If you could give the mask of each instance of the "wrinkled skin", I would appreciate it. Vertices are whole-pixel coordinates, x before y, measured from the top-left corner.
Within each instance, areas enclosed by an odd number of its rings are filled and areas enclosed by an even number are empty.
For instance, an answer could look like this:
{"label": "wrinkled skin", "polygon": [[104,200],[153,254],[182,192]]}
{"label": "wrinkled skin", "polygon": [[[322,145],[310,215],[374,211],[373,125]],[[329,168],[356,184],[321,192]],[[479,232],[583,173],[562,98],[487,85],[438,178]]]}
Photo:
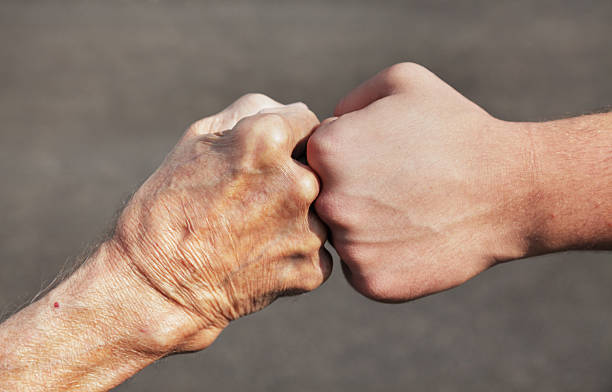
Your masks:
{"label": "wrinkled skin", "polygon": [[456,286],[496,263],[525,255],[526,218],[520,214],[532,196],[532,178],[526,175],[530,155],[524,133],[508,123],[495,119],[423,67],[405,62],[386,69],[347,95],[336,108],[337,118],[328,119],[315,131],[308,143],[308,162],[321,179],[321,193],[315,204],[316,211],[331,230],[331,241],[343,261],[343,269],[350,283],[361,293],[376,300],[394,302],[409,300]]}
{"label": "wrinkled skin", "polygon": [[312,290],[320,285],[331,273],[331,258],[322,247],[326,237],[326,228],[309,209],[318,192],[318,179],[308,168],[292,159],[292,154],[303,153],[306,138],[318,123],[317,117],[302,104],[282,105],[265,96],[252,94],[243,97],[219,114],[200,120],[191,126],[157,171],[138,190],[120,217],[113,240],[136,276],[184,311],[190,320],[190,328],[201,332],[188,339],[177,351],[196,350],[206,347],[230,321],[263,308],[279,296]]}

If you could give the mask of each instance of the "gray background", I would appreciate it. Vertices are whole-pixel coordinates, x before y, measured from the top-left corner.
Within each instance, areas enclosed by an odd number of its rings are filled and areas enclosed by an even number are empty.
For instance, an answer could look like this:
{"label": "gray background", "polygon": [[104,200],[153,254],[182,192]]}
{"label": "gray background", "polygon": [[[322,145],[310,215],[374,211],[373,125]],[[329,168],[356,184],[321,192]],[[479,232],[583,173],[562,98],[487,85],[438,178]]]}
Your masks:
{"label": "gray background", "polygon": [[[385,66],[408,59],[425,65],[493,114],[507,120],[543,120],[587,111],[612,103],[612,1],[591,1],[305,2],[131,2],[125,1],[87,2],[0,1],[0,234],[0,311],[9,312],[30,298],[104,231],[121,201],[157,166],[190,122],[219,110],[245,92],[260,91],[284,102],[303,100],[322,118],[329,116],[337,100],[352,87]],[[457,289],[400,306],[373,303],[349,289],[338,267],[330,281],[314,293],[279,301],[266,310],[232,324],[211,348],[200,353],[168,358],[144,370],[116,390],[123,391],[196,391],[429,390],[442,391],[465,390],[612,391],[612,267],[610,252],[556,254],[495,267]]]}

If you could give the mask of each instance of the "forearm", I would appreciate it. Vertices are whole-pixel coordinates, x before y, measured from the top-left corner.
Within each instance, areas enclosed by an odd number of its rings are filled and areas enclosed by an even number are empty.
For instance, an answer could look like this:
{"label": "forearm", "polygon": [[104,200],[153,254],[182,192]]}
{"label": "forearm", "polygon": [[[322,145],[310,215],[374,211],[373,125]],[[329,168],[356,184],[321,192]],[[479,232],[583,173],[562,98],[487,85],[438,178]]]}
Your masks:
{"label": "forearm", "polygon": [[533,147],[531,166],[536,184],[533,201],[535,206],[529,242],[531,254],[550,252],[572,249],[612,249],[612,113],[584,116],[551,122],[522,124],[529,134]]}
{"label": "forearm", "polygon": [[[118,384],[171,350],[172,341],[165,337],[177,335],[177,331],[182,325],[182,320],[173,317],[176,313],[152,290],[131,279],[124,262],[118,259],[117,253],[106,243],[72,276],[44,297],[15,315],[0,326],[0,390],[38,391],[87,390],[106,390]],[[154,314],[164,316],[153,319]]]}

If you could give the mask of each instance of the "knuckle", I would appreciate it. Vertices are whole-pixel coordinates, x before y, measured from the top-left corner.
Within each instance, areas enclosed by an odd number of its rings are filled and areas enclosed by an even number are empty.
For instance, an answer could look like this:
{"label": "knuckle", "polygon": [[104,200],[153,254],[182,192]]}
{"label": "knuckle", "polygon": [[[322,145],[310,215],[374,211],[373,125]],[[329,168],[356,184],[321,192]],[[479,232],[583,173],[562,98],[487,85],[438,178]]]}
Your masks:
{"label": "knuckle", "polygon": [[335,204],[325,192],[322,192],[314,202],[314,207],[317,213],[323,220],[328,222],[332,220],[332,218],[335,214]]}
{"label": "knuckle", "polygon": [[[428,273],[424,274],[418,270],[404,270],[386,269],[381,267],[380,255],[373,251],[365,250],[365,253],[360,250],[357,256],[362,258],[358,261],[350,261],[345,259],[340,255],[348,271],[344,270],[347,280],[356,291],[373,300],[388,303],[398,303],[416,299],[440,290],[441,289],[432,290],[432,281],[435,286],[439,282]],[[385,263],[394,264],[398,260],[385,260]],[[448,288],[455,287],[445,283],[441,287]]]}
{"label": "knuckle", "polygon": [[378,273],[374,273],[366,276],[360,275],[352,275],[349,282],[359,293],[373,300],[381,302],[389,302],[389,297],[388,282],[384,274]]}
{"label": "knuckle", "polygon": [[264,132],[259,141],[261,146],[264,151],[276,151],[281,150],[288,145],[289,141],[289,135],[284,130],[277,128],[271,128]]}
{"label": "knuckle", "polygon": [[319,265],[319,255],[314,253],[308,260],[305,270],[301,275],[299,282],[300,289],[307,291],[311,291],[317,288],[322,284],[325,279],[325,272]]}
{"label": "knuckle", "polygon": [[310,276],[305,278],[302,282],[301,289],[305,290],[306,291],[310,291],[314,290],[320,286],[322,282],[322,279],[319,273],[316,275],[312,274]]}
{"label": "knuckle", "polygon": [[298,194],[300,198],[305,200],[311,202],[315,200],[319,192],[319,182],[316,176],[312,172],[305,171],[305,172],[298,174],[295,180],[295,187]]}
{"label": "knuckle", "polygon": [[341,254],[339,254],[343,263],[343,271],[347,280],[353,288],[361,294],[371,299],[378,301],[386,301],[389,297],[389,288],[391,283],[385,273],[385,272],[373,265],[363,262],[356,262],[346,258]]}
{"label": "knuckle", "polygon": [[250,130],[252,129],[253,123],[253,117],[245,117],[241,119],[234,125],[234,126],[232,130],[238,134],[243,138],[248,138],[252,135],[250,135]]}
{"label": "knuckle", "polygon": [[348,244],[339,244],[336,247],[338,254],[343,261],[348,265],[356,267],[363,267],[368,264],[369,258],[365,257],[366,255],[364,249],[358,245],[352,243]]}
{"label": "knuckle", "polygon": [[373,247],[361,244],[351,243],[340,243],[334,245],[346,269],[343,268],[347,279],[356,291],[369,298],[377,301],[386,302],[395,302],[402,299],[401,295],[404,295],[403,289],[399,291],[397,275],[381,267],[381,254]]}
{"label": "knuckle", "polygon": [[308,140],[307,147],[307,153],[308,159],[314,159],[319,160],[338,150],[337,144],[337,140],[332,136],[333,134],[332,130],[333,124],[327,126],[325,130],[321,128],[313,133]]}
{"label": "knuckle", "polygon": [[252,136],[256,139],[259,146],[265,150],[277,150],[281,149],[288,144],[289,140],[288,126],[287,121],[283,116],[275,113],[267,113],[259,115],[253,120],[251,132]]}
{"label": "knuckle", "polygon": [[347,228],[352,227],[358,224],[356,215],[350,212],[350,209],[346,209],[346,202],[337,197],[325,192],[321,192],[315,201],[314,206],[317,213],[326,223],[332,224],[337,227],[342,227]]}
{"label": "knuckle", "polygon": [[382,71],[381,76],[387,86],[392,87],[403,86],[411,82],[421,74],[425,69],[425,68],[415,63],[409,62],[403,62],[391,66]]}
{"label": "knuckle", "polygon": [[315,254],[323,245],[324,241],[320,237],[313,233],[305,232],[307,233],[303,236],[304,240],[304,245],[308,252]]}
{"label": "knuckle", "polygon": [[238,101],[245,104],[254,106],[263,105],[274,103],[272,99],[264,94],[258,93],[248,93],[241,96]]}
{"label": "knuckle", "polygon": [[331,274],[333,267],[331,256],[320,244],[309,252],[300,252],[298,257],[291,261],[289,268],[289,280],[290,278],[289,288],[302,292],[312,291],[320,286]]}
{"label": "knuckle", "polygon": [[[324,177],[335,167],[341,165],[343,160],[342,153],[343,140],[340,140],[342,136],[334,123],[323,129],[317,130],[308,140],[306,148],[306,153],[308,164],[320,175]],[[346,143],[343,145],[346,147]]]}
{"label": "knuckle", "polygon": [[320,237],[305,228],[298,228],[291,240],[295,247],[295,251],[299,256],[298,264],[300,265],[304,264],[305,269],[312,263],[312,257],[320,250],[324,242]]}
{"label": "knuckle", "polygon": [[259,129],[265,131],[271,129],[278,129],[285,130],[289,127],[287,121],[284,116],[278,113],[262,113],[257,115],[256,114],[253,124],[253,129]]}
{"label": "knuckle", "polygon": [[236,125],[235,129],[238,133],[240,142],[244,149],[245,160],[255,165],[260,164],[266,164],[278,160],[280,151],[288,144],[290,135],[287,131],[286,120],[280,115],[272,113],[253,116],[242,120]]}
{"label": "knuckle", "polygon": [[307,234],[312,235],[316,237],[318,241],[318,248],[323,245],[323,243],[327,240],[329,232],[327,227],[320,219],[315,213],[309,211],[308,216],[308,221],[306,222],[306,226]]}
{"label": "knuckle", "polygon": [[194,137],[199,136],[203,134],[207,128],[207,126],[210,122],[210,118],[203,118],[192,123],[188,128],[185,133],[186,138],[187,137]]}
{"label": "knuckle", "polygon": [[327,250],[323,249],[319,252],[320,256],[319,261],[320,268],[322,275],[322,281],[327,280],[331,275],[333,268],[333,262],[331,254]]}

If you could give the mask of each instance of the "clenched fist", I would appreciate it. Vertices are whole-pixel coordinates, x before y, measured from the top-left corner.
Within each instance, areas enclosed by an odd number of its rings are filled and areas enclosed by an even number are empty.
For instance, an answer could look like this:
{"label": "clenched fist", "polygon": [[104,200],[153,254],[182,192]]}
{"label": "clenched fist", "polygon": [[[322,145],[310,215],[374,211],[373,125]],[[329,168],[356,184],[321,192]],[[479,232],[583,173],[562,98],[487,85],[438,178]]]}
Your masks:
{"label": "clenched fist", "polygon": [[326,239],[326,228],[309,209],[319,190],[318,181],[310,169],[293,159],[292,155],[303,153],[306,139],[319,121],[302,103],[284,106],[262,95],[247,95],[219,114],[199,121],[192,125],[158,170],[138,190],[121,215],[112,242],[138,278],[184,312],[190,322],[186,330],[201,331],[182,344],[180,351],[204,348],[231,321],[262,308],[281,295],[312,290],[321,284],[331,272],[331,259],[322,246]]}
{"label": "clenched fist", "polygon": [[456,286],[498,262],[523,256],[532,244],[527,241],[533,229],[532,211],[537,192],[537,171],[533,170],[533,144],[524,128],[494,118],[420,65],[404,63],[386,69],[348,94],[338,105],[335,114],[340,117],[327,120],[315,131],[308,143],[308,162],[321,178],[322,191],[315,203],[316,211],[331,229],[331,241],[341,257],[346,277],[358,291],[374,299],[392,302],[412,299]]}
{"label": "clenched fist", "polygon": [[100,245],[78,270],[47,294],[0,325],[0,390],[100,391],[110,389],[149,364],[166,355],[203,349],[210,345],[230,321],[262,308],[281,296],[312,290],[320,285],[331,273],[331,257],[322,247],[328,230],[309,209],[319,190],[318,179],[310,169],[292,158],[303,154],[306,140],[319,121],[303,104],[282,105],[265,96],[251,94],[241,98],[222,112],[194,123],[162,164],[133,196],[122,213],[111,238]]}

